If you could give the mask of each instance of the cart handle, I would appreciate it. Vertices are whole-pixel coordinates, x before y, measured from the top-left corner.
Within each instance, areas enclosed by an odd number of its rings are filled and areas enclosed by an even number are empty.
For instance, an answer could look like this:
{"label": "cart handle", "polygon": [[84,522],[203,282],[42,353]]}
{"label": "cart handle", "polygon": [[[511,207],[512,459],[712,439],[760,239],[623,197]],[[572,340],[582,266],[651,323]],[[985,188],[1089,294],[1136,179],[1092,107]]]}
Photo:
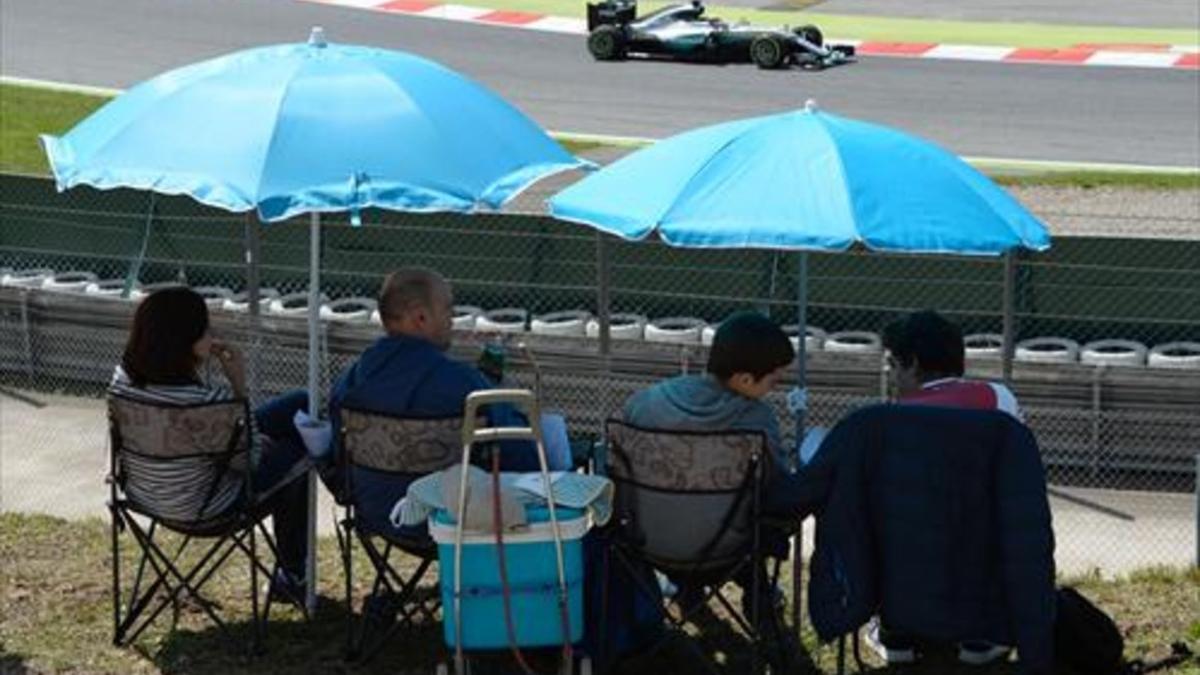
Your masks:
{"label": "cart handle", "polygon": [[[527,440],[536,442],[541,439],[541,424],[537,399],[532,391],[524,389],[497,389],[475,391],[468,394],[464,407],[464,420],[462,430],[463,445],[508,440]],[[520,427],[480,427],[479,409],[485,405],[510,404],[525,414],[529,421],[529,425]]]}

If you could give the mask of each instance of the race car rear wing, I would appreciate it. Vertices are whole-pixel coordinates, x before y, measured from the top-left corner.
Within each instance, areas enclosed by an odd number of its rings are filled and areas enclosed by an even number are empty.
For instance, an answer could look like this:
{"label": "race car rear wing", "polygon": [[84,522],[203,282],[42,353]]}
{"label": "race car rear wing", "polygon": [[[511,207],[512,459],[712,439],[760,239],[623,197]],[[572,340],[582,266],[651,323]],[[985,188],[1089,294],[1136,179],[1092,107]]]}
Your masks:
{"label": "race car rear wing", "polygon": [[605,0],[597,3],[587,2],[587,28],[589,33],[599,26],[604,25],[624,25],[634,21],[637,13],[637,5],[636,0]]}

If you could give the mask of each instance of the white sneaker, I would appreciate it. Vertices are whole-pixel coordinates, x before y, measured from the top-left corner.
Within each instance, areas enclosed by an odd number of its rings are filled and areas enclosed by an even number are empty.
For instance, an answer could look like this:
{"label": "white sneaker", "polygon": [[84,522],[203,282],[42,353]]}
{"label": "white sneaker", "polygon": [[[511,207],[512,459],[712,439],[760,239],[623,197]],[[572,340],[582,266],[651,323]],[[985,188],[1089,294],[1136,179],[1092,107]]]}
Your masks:
{"label": "white sneaker", "polygon": [[867,626],[864,637],[867,645],[888,665],[899,664],[908,664],[916,662],[916,652],[913,645],[907,641],[897,640],[891,636],[887,636],[887,644],[881,635],[883,631],[878,617],[873,617]]}
{"label": "white sneaker", "polygon": [[964,663],[977,666],[986,665],[1006,658],[1011,650],[1009,646],[1000,645],[984,640],[967,640],[959,643],[959,660]]}

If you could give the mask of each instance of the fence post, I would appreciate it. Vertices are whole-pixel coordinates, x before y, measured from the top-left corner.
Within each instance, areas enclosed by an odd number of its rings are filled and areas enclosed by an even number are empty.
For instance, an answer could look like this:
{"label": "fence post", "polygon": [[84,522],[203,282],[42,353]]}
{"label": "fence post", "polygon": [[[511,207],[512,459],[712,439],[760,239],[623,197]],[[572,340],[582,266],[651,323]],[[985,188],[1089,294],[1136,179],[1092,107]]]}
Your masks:
{"label": "fence post", "polygon": [[1012,367],[1015,345],[1015,315],[1016,271],[1016,253],[1011,250],[1004,254],[1004,273],[1002,307],[1002,379],[1006,385],[1012,387]]}

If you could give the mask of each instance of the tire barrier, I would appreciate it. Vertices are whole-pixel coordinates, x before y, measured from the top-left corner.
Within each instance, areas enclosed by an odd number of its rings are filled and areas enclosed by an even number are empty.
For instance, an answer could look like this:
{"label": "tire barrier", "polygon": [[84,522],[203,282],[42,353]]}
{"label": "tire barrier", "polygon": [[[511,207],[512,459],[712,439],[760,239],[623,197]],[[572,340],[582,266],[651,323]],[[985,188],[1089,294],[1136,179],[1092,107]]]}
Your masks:
{"label": "tire barrier", "polygon": [[94,282],[98,279],[94,273],[86,271],[71,271],[58,273],[43,282],[42,288],[47,291],[56,292],[83,293],[90,283]]}
{"label": "tire barrier", "polygon": [[535,334],[554,336],[585,337],[587,322],[592,318],[589,312],[578,310],[568,310],[548,313],[535,316],[531,323],[531,332]]}
{"label": "tire barrier", "polygon": [[191,288],[204,299],[209,311],[222,309],[226,301],[230,299],[233,295],[233,291],[227,287],[219,286],[200,286]]}
{"label": "tire barrier", "polygon": [[35,289],[36,288],[41,288],[45,281],[53,277],[55,270],[48,268],[33,268],[21,270],[13,270],[0,277],[0,286],[6,286]]}
{"label": "tire barrier", "polygon": [[528,318],[528,311],[522,308],[514,308],[508,307],[485,312],[475,321],[475,331],[487,333],[522,333],[526,331],[526,325]]}
{"label": "tire barrier", "polygon": [[1074,340],[1058,337],[1037,337],[1031,339],[1023,340],[1016,345],[1014,357],[1016,361],[1032,363],[1070,363],[1078,361],[1079,345]]}
{"label": "tire barrier", "polygon": [[[645,329],[647,323],[647,316],[631,313],[615,313],[610,315],[610,337],[614,340],[643,340]],[[586,324],[586,336],[590,338],[598,338],[600,330],[599,320],[593,318]]]}
{"label": "tire barrier", "polygon": [[705,346],[711,346],[715,337],[716,327],[708,325],[702,329],[701,336],[701,344]]}
{"label": "tire barrier", "polygon": [[1157,345],[1148,352],[1147,365],[1152,368],[1191,369],[1200,370],[1200,342],[1180,341]]}
{"label": "tire barrier", "polygon": [[[248,292],[244,291],[235,293],[224,301],[221,308],[225,311],[239,313],[249,313],[249,301]],[[260,313],[268,311],[270,303],[280,297],[279,290],[272,288],[264,288],[259,290],[259,295]]]}
{"label": "tire barrier", "polygon": [[186,284],[176,281],[163,281],[143,285],[142,288],[143,296],[152,294],[157,291],[172,288],[186,287]]}
{"label": "tire barrier", "polygon": [[[268,312],[275,316],[301,318],[308,316],[309,296],[307,290],[283,295],[272,300],[268,305]],[[330,300],[323,293],[319,298],[319,303],[324,304]]]}
{"label": "tire barrier", "polygon": [[323,304],[320,310],[320,318],[324,320],[344,323],[361,324],[368,323],[372,317],[372,313],[376,311],[377,301],[373,299],[364,297],[348,297]]}
{"label": "tire barrier", "polygon": [[650,321],[645,328],[645,341],[654,342],[680,344],[700,344],[703,329],[707,326],[705,321],[696,318],[686,317],[669,317]]}
{"label": "tire barrier", "polygon": [[876,333],[867,331],[839,331],[827,335],[824,344],[824,351],[847,353],[878,353],[882,351],[882,344],[880,336]]}
{"label": "tire barrier", "polygon": [[474,330],[479,316],[483,314],[483,310],[479,307],[470,305],[455,305],[453,308],[452,329],[468,331]]}
{"label": "tire barrier", "polygon": [[[810,325],[806,327],[805,346],[806,352],[819,351],[824,349],[828,336],[827,332],[821,328]],[[799,324],[782,325],[782,329],[789,338],[794,349],[799,350]]]}
{"label": "tire barrier", "polygon": [[[125,287],[126,279],[107,279],[94,281],[86,285],[84,289],[84,295],[120,299]],[[128,298],[130,302],[138,302],[145,294],[140,284],[135,282],[132,287]]]}
{"label": "tire barrier", "polygon": [[1082,346],[1079,353],[1080,363],[1092,365],[1127,366],[1138,367],[1146,365],[1148,348],[1140,342],[1117,339],[1106,339],[1091,342]]}
{"label": "tire barrier", "polygon": [[976,333],[964,336],[963,340],[964,344],[965,357],[969,359],[1000,359],[1003,355],[1003,335],[995,333]]}

